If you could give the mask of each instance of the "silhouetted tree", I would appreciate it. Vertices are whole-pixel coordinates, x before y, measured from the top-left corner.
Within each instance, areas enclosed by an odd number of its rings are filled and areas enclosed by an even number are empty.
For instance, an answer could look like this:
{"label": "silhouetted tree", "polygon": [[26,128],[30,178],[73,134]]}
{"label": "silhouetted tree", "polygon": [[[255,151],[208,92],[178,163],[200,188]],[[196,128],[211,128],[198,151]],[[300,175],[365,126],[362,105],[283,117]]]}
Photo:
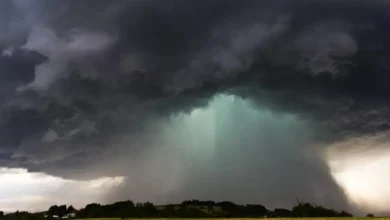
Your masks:
{"label": "silhouetted tree", "polygon": [[292,211],[287,209],[278,208],[273,211],[274,217],[292,217],[294,216]]}
{"label": "silhouetted tree", "polygon": [[352,214],[345,211],[342,211],[339,216],[342,217],[352,217],[353,215]]}
{"label": "silhouetted tree", "polygon": [[60,217],[62,217],[66,215],[67,213],[67,209],[66,205],[60,205],[62,206],[58,206],[58,211],[57,215]]}
{"label": "silhouetted tree", "polygon": [[153,203],[147,202],[143,204],[143,207],[144,209],[147,214],[147,216],[155,216],[157,212],[157,210]]}
{"label": "silhouetted tree", "polygon": [[374,214],[369,213],[368,215],[367,213],[367,217],[372,218],[374,217]]}
{"label": "silhouetted tree", "polygon": [[175,208],[175,206],[171,204],[170,205],[166,205],[164,208],[164,216],[167,217],[176,217]]}
{"label": "silhouetted tree", "polygon": [[202,205],[207,206],[214,206],[217,204],[213,201],[204,201],[203,203],[202,201]]}
{"label": "silhouetted tree", "polygon": [[66,213],[67,211],[67,214],[76,212],[76,210],[71,204],[67,209]]}
{"label": "silhouetted tree", "polygon": [[299,202],[299,204],[297,206],[293,207],[292,211],[295,217],[314,217],[314,212],[313,214],[314,208],[310,203],[305,203]]}
{"label": "silhouetted tree", "polygon": [[56,205],[54,205],[50,207],[47,213],[52,216],[55,215],[57,215],[58,210],[58,206]]}
{"label": "silhouetted tree", "polygon": [[257,205],[249,204],[245,206],[245,209],[241,212],[246,214],[243,214],[247,217],[262,217],[266,215],[267,215],[268,211],[264,206],[260,205]]}
{"label": "silhouetted tree", "polygon": [[95,203],[91,203],[93,204],[88,204],[85,208],[85,217],[92,218],[105,217],[105,215],[104,211],[101,206],[102,205]]}
{"label": "silhouetted tree", "polygon": [[67,210],[66,205],[56,206],[58,205],[54,205],[50,207],[48,211],[48,214],[52,216],[55,215],[59,216],[60,217],[65,216],[67,214]]}

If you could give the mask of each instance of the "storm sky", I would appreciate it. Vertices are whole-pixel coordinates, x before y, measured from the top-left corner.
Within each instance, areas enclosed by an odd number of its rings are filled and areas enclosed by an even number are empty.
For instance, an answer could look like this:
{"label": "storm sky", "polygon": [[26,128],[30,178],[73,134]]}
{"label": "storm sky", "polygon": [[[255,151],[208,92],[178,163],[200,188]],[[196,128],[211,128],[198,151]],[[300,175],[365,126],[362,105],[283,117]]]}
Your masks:
{"label": "storm sky", "polygon": [[384,0],[116,0],[1,0],[0,5],[0,150],[0,207],[7,211],[18,210],[46,210],[50,205],[66,203],[81,207],[91,202],[107,203],[120,200],[149,201],[159,204],[174,203],[189,199],[259,203],[269,208],[291,208],[297,201],[306,201],[332,208],[349,210],[356,214],[369,212],[390,213],[390,207],[386,205],[390,199],[390,130],[389,43],[390,2]]}

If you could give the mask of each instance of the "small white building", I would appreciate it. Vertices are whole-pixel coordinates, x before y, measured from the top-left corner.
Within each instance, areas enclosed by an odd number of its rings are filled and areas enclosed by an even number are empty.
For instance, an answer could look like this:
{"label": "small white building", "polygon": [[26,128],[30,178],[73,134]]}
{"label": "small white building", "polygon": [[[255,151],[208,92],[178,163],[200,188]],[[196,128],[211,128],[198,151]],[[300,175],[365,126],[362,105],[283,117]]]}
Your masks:
{"label": "small white building", "polygon": [[76,213],[69,213],[61,218],[65,219],[70,218],[75,218],[76,217]]}

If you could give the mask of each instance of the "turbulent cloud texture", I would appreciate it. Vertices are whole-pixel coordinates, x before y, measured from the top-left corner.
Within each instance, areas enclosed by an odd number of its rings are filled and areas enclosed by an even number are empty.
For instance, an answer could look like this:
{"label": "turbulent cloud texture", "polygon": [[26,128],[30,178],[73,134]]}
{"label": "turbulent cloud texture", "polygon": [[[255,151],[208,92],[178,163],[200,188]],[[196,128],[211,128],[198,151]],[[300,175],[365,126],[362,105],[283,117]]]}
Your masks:
{"label": "turbulent cloud texture", "polygon": [[[389,33],[387,26],[390,7],[388,1],[312,0],[275,0],[271,2],[260,0],[188,0],[184,1],[138,0],[95,0],[91,1],[49,0],[5,0],[1,2],[0,67],[0,166],[26,169],[75,180],[88,180],[106,176],[128,176],[125,184],[108,194],[105,201],[131,198],[161,202],[174,202],[191,198],[221,200],[232,200],[238,202],[260,202],[269,207],[290,206],[298,199],[308,200],[329,206],[349,208],[357,202],[342,190],[346,187],[336,181],[329,160],[355,147],[350,141],[360,137],[368,141],[387,134],[389,127],[388,47]],[[374,149],[385,148],[384,139]],[[390,211],[380,207],[379,211]]]}

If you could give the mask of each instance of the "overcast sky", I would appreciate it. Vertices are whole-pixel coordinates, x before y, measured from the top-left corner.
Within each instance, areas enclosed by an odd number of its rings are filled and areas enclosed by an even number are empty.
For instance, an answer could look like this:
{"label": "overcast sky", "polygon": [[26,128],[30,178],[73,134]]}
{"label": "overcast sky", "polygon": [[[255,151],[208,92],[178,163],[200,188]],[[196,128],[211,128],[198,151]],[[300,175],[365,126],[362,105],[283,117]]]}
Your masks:
{"label": "overcast sky", "polygon": [[120,200],[149,201],[159,204],[180,202],[185,199],[228,200],[238,203],[260,203],[270,208],[291,207],[301,200],[356,213],[389,213],[390,186],[390,125],[389,48],[390,1],[382,0],[273,0],[184,0],[180,1],[146,0],[2,0],[0,4],[0,193],[0,206],[4,211],[21,210],[45,210],[52,204],[71,204],[79,208],[91,202],[107,203]]}

